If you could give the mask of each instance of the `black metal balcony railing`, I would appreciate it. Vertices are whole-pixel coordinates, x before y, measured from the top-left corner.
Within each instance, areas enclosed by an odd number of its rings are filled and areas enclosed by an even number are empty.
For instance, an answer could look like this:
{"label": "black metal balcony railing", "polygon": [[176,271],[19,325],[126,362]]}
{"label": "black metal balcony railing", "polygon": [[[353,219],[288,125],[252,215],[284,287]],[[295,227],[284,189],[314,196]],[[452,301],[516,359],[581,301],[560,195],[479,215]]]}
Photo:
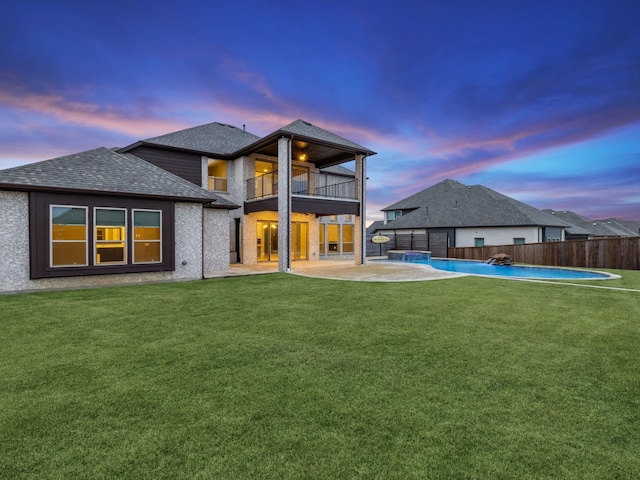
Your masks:
{"label": "black metal balcony railing", "polygon": [[[291,181],[291,191],[292,195],[304,195],[317,197],[321,197],[345,199],[357,199],[357,179],[345,181],[341,178],[328,174],[313,172],[308,172],[300,173],[294,170]],[[278,173],[276,171],[261,175],[251,179],[247,180],[247,200],[258,199],[278,195]]]}

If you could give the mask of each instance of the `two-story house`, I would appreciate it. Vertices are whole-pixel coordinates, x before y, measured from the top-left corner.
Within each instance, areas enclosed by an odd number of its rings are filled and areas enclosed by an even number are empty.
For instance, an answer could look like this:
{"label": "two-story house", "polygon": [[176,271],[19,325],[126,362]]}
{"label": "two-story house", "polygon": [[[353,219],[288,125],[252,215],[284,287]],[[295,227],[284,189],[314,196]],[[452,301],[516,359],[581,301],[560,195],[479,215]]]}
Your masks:
{"label": "two-story house", "polygon": [[[364,219],[366,158],[376,153],[351,141],[299,119],[263,138],[236,127],[216,122],[144,140],[120,149],[103,148],[0,171],[0,194],[2,230],[0,242],[7,247],[0,251],[0,266],[5,274],[0,283],[0,290],[18,290],[142,281],[203,278],[208,272],[226,270],[231,263],[277,262],[279,271],[289,271],[293,261],[315,260],[330,254],[333,246],[328,240],[326,218],[350,219],[339,231],[339,252],[352,254],[356,264],[364,263]],[[355,160],[355,173],[338,166]]]}

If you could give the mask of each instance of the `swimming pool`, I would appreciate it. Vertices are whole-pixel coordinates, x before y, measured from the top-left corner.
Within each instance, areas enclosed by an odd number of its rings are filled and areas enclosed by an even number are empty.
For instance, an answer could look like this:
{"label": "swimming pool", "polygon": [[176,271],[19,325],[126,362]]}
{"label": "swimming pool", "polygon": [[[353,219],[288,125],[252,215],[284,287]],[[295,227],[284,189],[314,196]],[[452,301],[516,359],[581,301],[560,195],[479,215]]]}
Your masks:
{"label": "swimming pool", "polygon": [[423,261],[411,262],[428,265],[440,270],[477,275],[494,276],[514,278],[545,279],[568,280],[601,280],[615,278],[607,273],[548,267],[522,266],[506,266],[490,265],[483,262],[463,260],[432,259],[428,261]]}

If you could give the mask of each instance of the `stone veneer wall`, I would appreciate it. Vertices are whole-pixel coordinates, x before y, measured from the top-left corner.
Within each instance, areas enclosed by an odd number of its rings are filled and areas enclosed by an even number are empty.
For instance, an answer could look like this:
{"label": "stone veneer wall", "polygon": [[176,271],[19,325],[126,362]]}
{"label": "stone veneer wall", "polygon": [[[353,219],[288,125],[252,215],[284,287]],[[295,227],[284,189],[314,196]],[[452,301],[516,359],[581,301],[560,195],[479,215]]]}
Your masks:
{"label": "stone veneer wall", "polygon": [[177,279],[202,279],[202,205],[198,204],[182,202],[175,203],[175,270],[172,274],[172,278]]}
{"label": "stone veneer wall", "polygon": [[230,229],[229,210],[213,209],[204,209],[204,272],[223,271],[230,268],[229,251],[230,247],[229,242]]}
{"label": "stone veneer wall", "polygon": [[28,193],[20,192],[0,191],[0,231],[0,277],[0,291],[22,290],[29,287],[29,232],[28,228],[29,210]]}
{"label": "stone veneer wall", "polygon": [[[175,212],[176,268],[175,272],[152,272],[105,275],[92,275],[72,277],[33,279],[29,279],[29,231],[28,194],[21,192],[0,191],[0,223],[2,227],[0,231],[0,292],[7,292],[50,289],[81,288],[121,284],[202,278],[202,208],[201,204],[185,203],[176,203]],[[215,229],[218,222],[227,226],[227,210],[221,210],[211,214],[210,227]],[[228,261],[228,240],[218,242],[216,237],[216,244],[220,243],[221,254],[215,249],[211,251],[213,255],[222,256],[221,262]],[[209,222],[209,214],[205,213],[205,223]],[[183,259],[187,264],[182,265]]]}

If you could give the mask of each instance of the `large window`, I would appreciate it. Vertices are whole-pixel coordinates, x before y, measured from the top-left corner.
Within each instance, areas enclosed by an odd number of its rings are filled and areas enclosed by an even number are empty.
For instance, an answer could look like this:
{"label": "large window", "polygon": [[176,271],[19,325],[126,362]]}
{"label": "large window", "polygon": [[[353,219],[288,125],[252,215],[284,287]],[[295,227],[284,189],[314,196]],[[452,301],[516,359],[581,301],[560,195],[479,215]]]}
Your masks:
{"label": "large window", "polygon": [[344,254],[351,255],[354,251],[354,225],[350,224],[332,224],[320,224],[319,235],[319,239],[320,255],[335,255]]}
{"label": "large window", "polygon": [[251,198],[260,198],[272,195],[277,194],[278,178],[276,167],[276,164],[268,161],[256,160],[255,167],[254,191],[252,196],[250,195]]}
{"label": "large window", "polygon": [[174,271],[175,264],[174,202],[167,200],[36,192],[31,192],[30,197],[30,278],[39,278],[102,274],[166,271]]}
{"label": "large window", "polygon": [[353,232],[354,228],[353,225],[348,225],[344,224],[342,227],[342,253],[353,253],[353,249],[354,245],[353,240]]}
{"label": "large window", "polygon": [[95,222],[95,261],[96,265],[105,264],[124,264],[127,260],[126,237],[126,209],[119,209],[95,208],[94,214]]}
{"label": "large window", "polygon": [[87,208],[76,206],[51,206],[51,225],[50,236],[51,240],[50,251],[50,267],[86,266],[88,262],[87,257]]}
{"label": "large window", "polygon": [[223,160],[208,159],[208,190],[215,191],[227,192],[228,177],[227,174],[227,162]]}
{"label": "large window", "polygon": [[162,237],[161,232],[161,212],[157,211],[133,210],[134,236],[134,263],[152,263],[161,261],[161,241]]}

